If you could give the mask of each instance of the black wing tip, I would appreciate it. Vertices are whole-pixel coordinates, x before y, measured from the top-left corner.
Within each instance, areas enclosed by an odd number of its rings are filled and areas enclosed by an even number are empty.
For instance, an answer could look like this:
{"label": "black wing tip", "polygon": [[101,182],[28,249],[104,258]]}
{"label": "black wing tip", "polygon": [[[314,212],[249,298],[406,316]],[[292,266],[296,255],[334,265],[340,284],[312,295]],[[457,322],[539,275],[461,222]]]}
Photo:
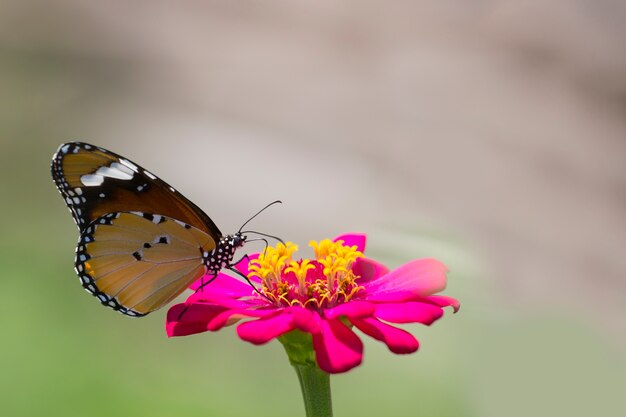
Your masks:
{"label": "black wing tip", "polygon": [[77,146],[84,147],[86,144],[95,148],[97,146],[78,140],[70,140],[70,141],[62,143],[58,148],[57,151],[63,147],[67,145],[73,146],[71,145]]}
{"label": "black wing tip", "polygon": [[58,160],[59,162],[65,154],[71,153],[77,148],[87,150],[96,149],[100,149],[98,146],[84,142],[80,141],[71,141],[60,144],[53,156],[53,163]]}

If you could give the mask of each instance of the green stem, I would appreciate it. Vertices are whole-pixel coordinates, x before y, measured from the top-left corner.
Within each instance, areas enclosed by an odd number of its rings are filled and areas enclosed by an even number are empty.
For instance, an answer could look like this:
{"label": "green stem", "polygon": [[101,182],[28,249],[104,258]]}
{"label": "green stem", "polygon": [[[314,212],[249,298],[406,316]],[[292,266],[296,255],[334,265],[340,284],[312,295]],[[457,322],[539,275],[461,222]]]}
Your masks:
{"label": "green stem", "polygon": [[307,417],[332,417],[332,409],[330,385],[330,375],[316,367],[304,365],[293,365],[300,382]]}
{"label": "green stem", "polygon": [[311,335],[295,330],[278,338],[283,345],[291,363],[297,373],[301,388],[307,417],[332,417],[332,408],[330,384],[330,375],[319,368],[315,359],[315,353],[313,349]]}

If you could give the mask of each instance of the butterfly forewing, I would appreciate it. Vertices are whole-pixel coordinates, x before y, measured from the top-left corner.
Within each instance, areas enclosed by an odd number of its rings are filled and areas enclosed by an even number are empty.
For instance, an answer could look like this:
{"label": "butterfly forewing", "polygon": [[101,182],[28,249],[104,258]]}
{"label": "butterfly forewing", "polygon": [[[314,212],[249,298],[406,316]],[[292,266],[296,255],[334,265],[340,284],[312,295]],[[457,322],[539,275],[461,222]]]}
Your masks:
{"label": "butterfly forewing", "polygon": [[94,220],[108,213],[135,211],[150,213],[158,213],[179,220],[207,233],[215,239],[221,238],[221,232],[208,216],[198,207],[169,185],[135,163],[114,153],[95,146],[79,142],[70,142],[62,145],[54,156],[52,164],[52,176],[81,232]]}
{"label": "butterfly forewing", "polygon": [[167,304],[186,289],[190,284],[206,273],[206,257],[216,246],[215,239],[203,231],[178,220],[162,215],[137,212],[114,212],[99,217],[83,230],[78,245],[76,257],[76,270],[85,288],[99,299],[101,303],[132,316],[142,316]]}

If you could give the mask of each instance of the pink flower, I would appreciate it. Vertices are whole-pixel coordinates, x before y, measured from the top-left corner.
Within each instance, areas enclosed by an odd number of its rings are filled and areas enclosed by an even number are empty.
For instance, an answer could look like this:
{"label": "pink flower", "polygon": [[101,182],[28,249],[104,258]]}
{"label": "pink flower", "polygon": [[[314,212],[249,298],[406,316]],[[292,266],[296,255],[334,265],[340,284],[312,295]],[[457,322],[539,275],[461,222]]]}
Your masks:
{"label": "pink flower", "polygon": [[[404,354],[415,352],[420,344],[411,334],[387,323],[419,323],[430,325],[443,315],[443,307],[452,306],[456,313],[460,304],[453,298],[434,294],[443,290],[446,285],[446,267],[439,261],[432,259],[413,260],[392,271],[376,261],[363,257],[367,237],[361,234],[346,234],[331,240],[311,242],[316,254],[315,259],[291,260],[298,247],[290,243],[269,248],[262,254],[251,255],[251,262],[243,261],[236,267],[258,286],[263,296],[259,295],[247,284],[221,272],[214,282],[191,295],[185,302],[171,307],[167,315],[166,328],[168,336],[182,336],[207,331],[215,331],[244,319],[253,319],[237,325],[237,332],[240,338],[254,344],[263,344],[293,331],[299,331],[310,335],[317,363],[321,369],[329,373],[345,372],[360,364],[363,356],[363,344],[354,329],[386,344],[393,353]],[[201,285],[198,281],[190,287],[195,290]]]}

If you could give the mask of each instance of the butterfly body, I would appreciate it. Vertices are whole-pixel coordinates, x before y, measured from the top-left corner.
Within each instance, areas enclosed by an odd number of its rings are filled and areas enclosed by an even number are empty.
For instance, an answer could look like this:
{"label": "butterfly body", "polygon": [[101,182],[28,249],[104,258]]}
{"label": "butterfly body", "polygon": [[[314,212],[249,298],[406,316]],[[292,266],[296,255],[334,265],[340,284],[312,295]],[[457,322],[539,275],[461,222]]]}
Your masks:
{"label": "butterfly body", "polygon": [[169,303],[192,283],[206,275],[213,277],[222,269],[231,267],[236,250],[245,244],[246,236],[239,232],[224,237],[215,224],[204,212],[169,185],[135,163],[112,152],[86,143],[73,142],[62,145],[53,157],[52,176],[80,232],[76,251],[75,268],[83,287],[98,299],[102,304],[129,316],[137,317],[145,315]]}
{"label": "butterfly body", "polygon": [[215,249],[210,252],[203,255],[203,260],[207,268],[207,273],[210,275],[216,275],[222,269],[232,264],[233,259],[237,249],[243,246],[246,240],[246,236],[239,232],[234,234],[223,237],[218,241]]}

